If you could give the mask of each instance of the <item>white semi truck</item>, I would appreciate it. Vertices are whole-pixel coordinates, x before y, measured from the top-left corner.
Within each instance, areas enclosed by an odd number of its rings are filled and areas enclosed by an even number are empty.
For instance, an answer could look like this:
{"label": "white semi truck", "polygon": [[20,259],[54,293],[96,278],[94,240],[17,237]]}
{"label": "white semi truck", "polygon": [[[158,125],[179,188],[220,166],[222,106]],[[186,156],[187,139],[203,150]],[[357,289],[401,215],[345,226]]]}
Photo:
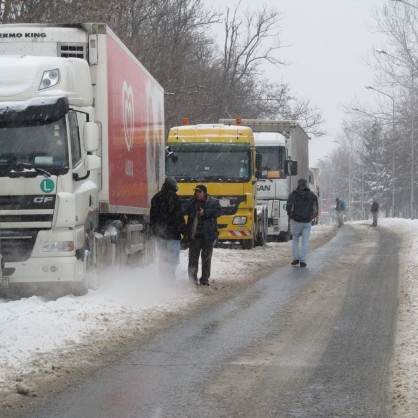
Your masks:
{"label": "white semi truck", "polygon": [[107,26],[99,23],[65,25],[35,24],[0,24],[0,251],[5,264],[1,285],[7,288],[20,287],[46,290],[58,287],[66,287],[77,294],[85,292],[95,271],[109,264],[148,263],[154,258],[154,244],[149,223],[150,200],[164,182],[164,90]]}
{"label": "white semi truck", "polygon": [[[266,205],[268,216],[268,240],[287,241],[291,237],[290,224],[286,210],[287,200],[291,191],[297,187],[297,179],[302,178],[308,179],[309,171],[309,137],[297,121],[281,120],[241,119],[241,125],[250,127],[254,133],[257,157],[257,164],[260,168],[257,172],[257,203]],[[232,123],[232,119],[222,119],[220,123]]]}

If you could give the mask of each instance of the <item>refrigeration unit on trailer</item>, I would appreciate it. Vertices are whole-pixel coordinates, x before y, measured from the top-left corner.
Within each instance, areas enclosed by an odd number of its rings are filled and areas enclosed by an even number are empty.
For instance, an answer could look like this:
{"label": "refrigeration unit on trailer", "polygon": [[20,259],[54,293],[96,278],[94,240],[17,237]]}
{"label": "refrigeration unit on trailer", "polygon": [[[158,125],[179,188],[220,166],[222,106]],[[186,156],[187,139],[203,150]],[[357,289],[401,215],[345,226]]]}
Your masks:
{"label": "refrigeration unit on trailer", "polygon": [[0,239],[2,256],[9,275],[1,280],[4,287],[31,284],[48,289],[60,284],[80,293],[86,290],[93,272],[111,263],[121,264],[152,261],[154,244],[149,225],[150,199],[159,189],[164,179],[164,100],[163,89],[110,29],[107,25],[98,23],[60,25],[42,24],[5,24],[0,26],[0,208]]}

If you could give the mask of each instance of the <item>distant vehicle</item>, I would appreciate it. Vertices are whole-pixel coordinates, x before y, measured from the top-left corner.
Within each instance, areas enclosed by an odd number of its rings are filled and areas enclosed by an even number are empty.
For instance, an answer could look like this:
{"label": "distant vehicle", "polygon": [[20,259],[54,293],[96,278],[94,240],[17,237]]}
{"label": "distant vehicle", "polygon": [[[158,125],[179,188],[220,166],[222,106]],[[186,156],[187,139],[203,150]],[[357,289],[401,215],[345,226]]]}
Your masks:
{"label": "distant vehicle", "polygon": [[2,286],[34,285],[47,289],[62,286],[75,293],[84,293],[94,278],[94,271],[109,264],[148,263],[154,259],[154,243],[149,223],[150,200],[164,182],[164,93],[161,87],[105,23],[86,23],[82,24],[5,24],[0,26],[0,70],[2,77],[0,88],[0,226],[1,251],[9,274],[2,279]]}

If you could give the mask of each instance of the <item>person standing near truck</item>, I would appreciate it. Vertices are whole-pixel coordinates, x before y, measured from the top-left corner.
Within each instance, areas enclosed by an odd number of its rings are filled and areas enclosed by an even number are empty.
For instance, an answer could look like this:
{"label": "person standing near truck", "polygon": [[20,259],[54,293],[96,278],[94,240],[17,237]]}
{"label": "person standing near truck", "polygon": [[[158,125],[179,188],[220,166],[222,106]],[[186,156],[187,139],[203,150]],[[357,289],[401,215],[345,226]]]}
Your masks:
{"label": "person standing near truck", "polygon": [[378,216],[379,208],[379,203],[375,200],[374,199],[371,205],[371,211],[373,220],[371,226],[376,227],[377,227]]}
{"label": "person standing near truck", "polygon": [[150,222],[153,233],[156,238],[159,258],[159,272],[161,277],[175,278],[175,271],[180,261],[180,252],[181,234],[184,233],[185,225],[181,201],[177,194],[178,188],[176,180],[172,177],[167,177],[160,191],[151,199]]}
{"label": "person standing near truck", "polygon": [[343,226],[344,224],[345,204],[345,203],[342,199],[336,198],[336,205],[335,209],[337,213],[337,223],[339,227]]}
{"label": "person standing near truck", "polygon": [[202,267],[200,282],[201,285],[209,285],[209,280],[211,269],[211,261],[213,252],[213,248],[216,243],[218,235],[217,219],[221,214],[221,207],[219,201],[208,194],[206,185],[198,184],[194,190],[194,196],[190,199],[186,201],[184,211],[188,218],[186,229],[186,236],[189,246],[189,251],[188,272],[189,278],[199,284],[197,275],[198,271],[199,258],[201,257]]}
{"label": "person standing near truck", "polygon": [[317,196],[308,188],[306,179],[302,178],[298,180],[298,186],[290,195],[287,202],[287,213],[291,221],[292,244],[293,256],[292,266],[306,267],[306,263],[308,251],[308,246],[312,223],[312,221],[318,214],[318,203]]}

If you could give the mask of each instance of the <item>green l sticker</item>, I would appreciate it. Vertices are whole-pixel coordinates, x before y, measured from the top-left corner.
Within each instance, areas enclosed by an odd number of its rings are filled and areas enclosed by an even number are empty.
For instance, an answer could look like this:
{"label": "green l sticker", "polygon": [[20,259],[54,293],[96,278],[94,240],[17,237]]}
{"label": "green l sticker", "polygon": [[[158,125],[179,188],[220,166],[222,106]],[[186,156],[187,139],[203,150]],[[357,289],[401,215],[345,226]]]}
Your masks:
{"label": "green l sticker", "polygon": [[40,189],[45,193],[49,193],[53,191],[55,187],[54,181],[51,179],[43,179],[40,184]]}

